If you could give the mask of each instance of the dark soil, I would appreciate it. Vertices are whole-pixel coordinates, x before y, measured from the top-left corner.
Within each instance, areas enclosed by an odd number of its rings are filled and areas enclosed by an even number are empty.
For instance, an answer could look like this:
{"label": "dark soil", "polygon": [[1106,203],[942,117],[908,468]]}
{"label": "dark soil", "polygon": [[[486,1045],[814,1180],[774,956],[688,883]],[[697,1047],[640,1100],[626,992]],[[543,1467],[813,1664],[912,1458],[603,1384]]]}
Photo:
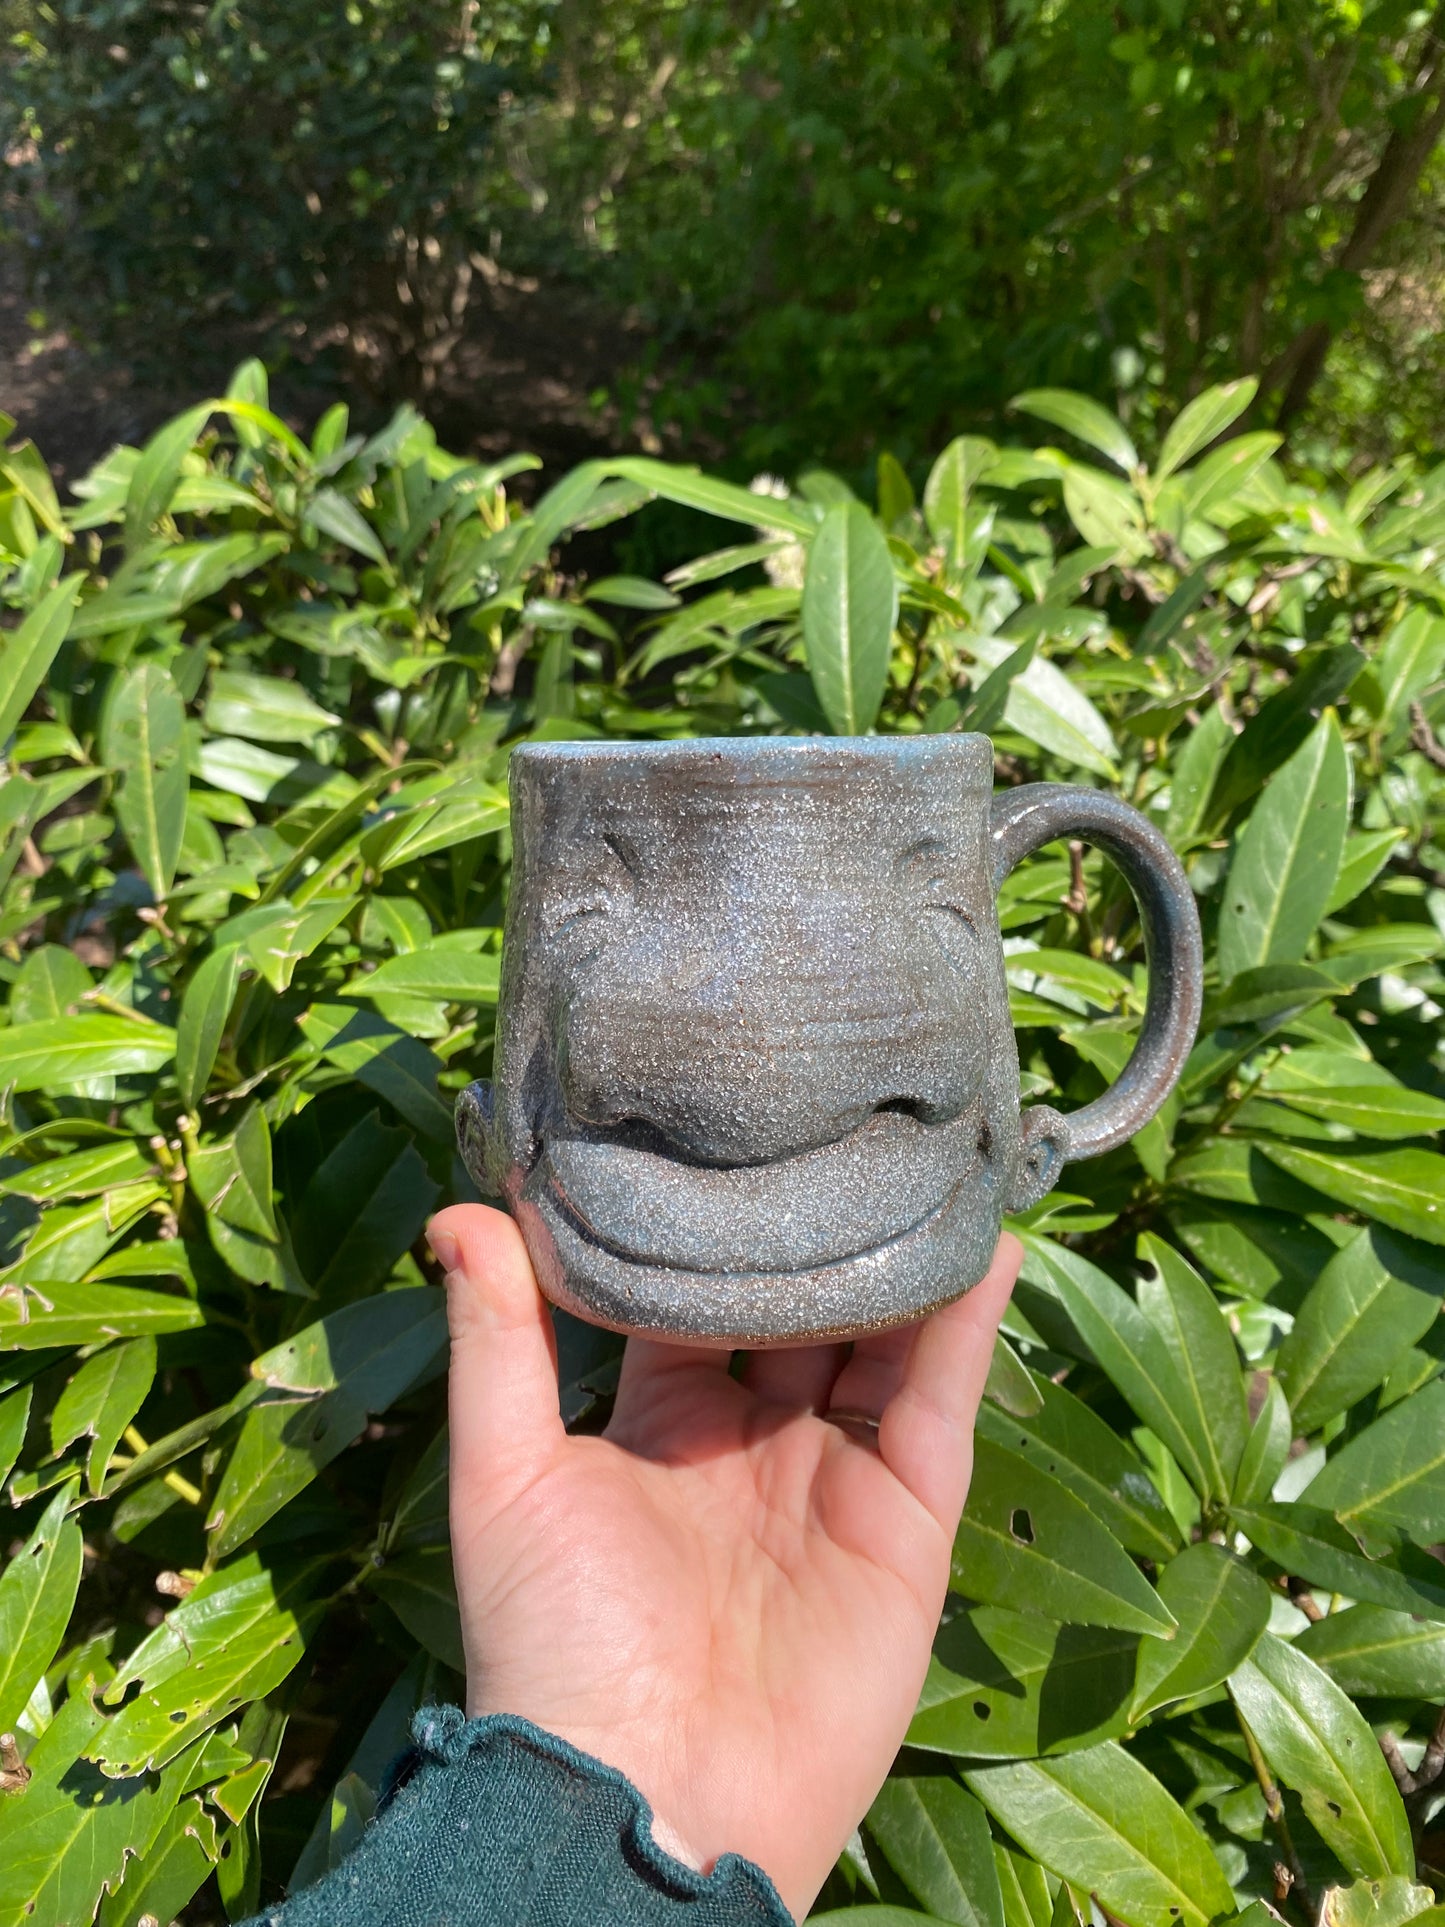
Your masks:
{"label": "dark soil", "polygon": [[[644,331],[573,284],[542,285],[529,280],[485,288],[469,312],[465,334],[428,393],[411,396],[436,427],[441,444],[462,454],[493,456],[520,448],[538,454],[550,476],[590,456],[627,446],[662,453],[664,442],[643,414],[624,419],[614,401],[595,407],[592,400],[641,359],[647,344]],[[172,373],[142,372],[94,350],[32,310],[20,246],[0,244],[0,406],[37,445],[61,484],[77,481],[112,445],[138,444],[179,409],[224,386],[227,373],[253,349],[242,336],[197,343]],[[400,397],[377,397],[322,354],[307,361],[304,344],[272,377],[272,405],[294,426],[307,429],[332,400],[347,399],[358,427],[375,426]]]}

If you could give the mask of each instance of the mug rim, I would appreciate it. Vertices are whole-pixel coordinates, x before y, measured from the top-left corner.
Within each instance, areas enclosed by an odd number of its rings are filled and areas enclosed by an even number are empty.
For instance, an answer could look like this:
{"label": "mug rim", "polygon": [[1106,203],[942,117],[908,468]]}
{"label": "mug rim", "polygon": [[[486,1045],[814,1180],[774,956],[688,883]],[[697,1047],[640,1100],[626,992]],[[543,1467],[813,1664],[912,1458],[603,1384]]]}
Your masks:
{"label": "mug rim", "polygon": [[623,762],[628,760],[739,763],[767,758],[827,763],[842,760],[907,766],[935,761],[980,763],[991,779],[993,764],[992,740],[984,733],[962,731],[857,737],[819,736],[722,736],[661,739],[575,739],[517,744],[510,753],[510,762],[546,765]]}

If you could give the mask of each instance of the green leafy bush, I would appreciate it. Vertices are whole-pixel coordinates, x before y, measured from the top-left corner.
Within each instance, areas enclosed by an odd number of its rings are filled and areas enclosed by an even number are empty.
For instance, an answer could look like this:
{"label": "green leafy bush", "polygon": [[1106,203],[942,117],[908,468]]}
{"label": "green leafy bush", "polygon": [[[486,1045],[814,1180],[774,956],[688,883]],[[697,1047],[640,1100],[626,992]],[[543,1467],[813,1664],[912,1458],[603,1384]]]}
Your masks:
{"label": "green leafy bush", "polygon": [[245,6],[202,9],[163,0],[60,0],[37,11],[17,40],[11,134],[30,136],[30,162],[13,173],[38,239],[36,294],[110,349],[154,360],[186,353],[198,328],[246,327],[279,348],[295,330],[346,348],[353,373],[419,392],[455,340],[473,288],[473,257],[494,215],[486,190],[500,95],[530,70],[538,9],[489,5],[484,27],[468,11],[423,0],[381,0],[319,9],[300,0],[249,0]]}
{"label": "green leafy bush", "polygon": [[[1019,397],[1076,452],[952,442],[921,490],[885,460],[876,512],[826,472],[764,495],[639,457],[581,466],[525,509],[507,487],[527,457],[486,469],[449,457],[412,413],[365,440],[333,409],[307,445],[272,415],[254,363],[218,399],[107,458],[62,509],[33,447],[0,455],[0,737],[12,741],[0,805],[1,1034],[0,1439],[16,1533],[0,1592],[0,1927],[235,1918],[346,1852],[419,1698],[457,1692],[461,1659],[445,1523],[444,1311],[421,1231],[430,1209],[467,1191],[450,1139],[451,1095],[487,1064],[507,863],[505,758],[528,737],[984,728],[1004,783],[1042,775],[1109,785],[1156,817],[1188,861],[1211,943],[1207,1019],[1176,1096],[1155,1123],[1019,1219],[1028,1265],[994,1363],[951,1599],[907,1749],[822,1900],[845,1920],[1204,1927],[1209,1920],[1441,1923],[1445,1646],[1445,1179],[1442,1039],[1445,473],[1372,472],[1343,499],[1292,484],[1266,435],[1227,436],[1250,388],[1209,390],[1181,413],[1146,469],[1119,423],[1077,395]],[[1092,853],[1057,849],[1019,867],[999,901],[1027,1093],[1078,1104],[1118,1071],[1138,1020],[1145,972],[1132,900]],[[565,540],[636,513],[656,496],[738,527],[658,581],[577,575]],[[605,1420],[618,1341],[561,1320],[562,1399],[574,1425]]]}

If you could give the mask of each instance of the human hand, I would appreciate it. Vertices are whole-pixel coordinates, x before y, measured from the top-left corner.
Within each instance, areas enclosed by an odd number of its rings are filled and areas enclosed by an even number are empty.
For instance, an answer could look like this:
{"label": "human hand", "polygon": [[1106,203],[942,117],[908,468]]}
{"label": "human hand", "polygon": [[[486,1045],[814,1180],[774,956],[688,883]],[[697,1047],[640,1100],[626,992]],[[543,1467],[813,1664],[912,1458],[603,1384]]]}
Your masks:
{"label": "human hand", "polygon": [[[752,1353],[735,1380],[727,1351],[633,1339],[627,1344],[614,1412],[603,1436],[568,1437],[560,1418],[552,1322],[515,1223],[489,1207],[464,1205],[439,1213],[427,1235],[449,1277],[452,1545],[467,1664],[468,1714],[516,1713],[626,1774],[652,1805],[658,1843],[703,1872],[729,1849],[762,1866],[795,1916],[802,1918],[885,1777],[915,1708],[948,1582],[950,1550],[971,1475],[973,1428],[999,1322],[1021,1263],[1021,1246],[1006,1233],[983,1282],[927,1320],[855,1342]],[[877,1433],[824,1421],[829,1408],[877,1418]]]}

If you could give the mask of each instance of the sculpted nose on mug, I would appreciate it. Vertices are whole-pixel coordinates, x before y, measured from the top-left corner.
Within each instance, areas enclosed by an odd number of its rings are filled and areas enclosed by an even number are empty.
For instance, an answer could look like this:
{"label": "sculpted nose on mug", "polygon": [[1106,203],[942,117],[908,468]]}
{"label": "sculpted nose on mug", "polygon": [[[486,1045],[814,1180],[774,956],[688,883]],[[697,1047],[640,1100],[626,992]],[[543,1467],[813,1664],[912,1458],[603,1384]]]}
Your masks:
{"label": "sculpted nose on mug", "polygon": [[571,1002],[562,1039],[559,1068],[564,1106],[574,1123],[601,1129],[639,1128],[675,1155],[709,1165],[759,1163],[798,1154],[841,1139],[879,1110],[907,1111],[927,1123],[943,1123],[963,1110],[978,1090],[967,1017],[926,973],[867,965],[846,973],[804,974],[730,966],[657,975],[624,958],[604,978],[595,977]]}

